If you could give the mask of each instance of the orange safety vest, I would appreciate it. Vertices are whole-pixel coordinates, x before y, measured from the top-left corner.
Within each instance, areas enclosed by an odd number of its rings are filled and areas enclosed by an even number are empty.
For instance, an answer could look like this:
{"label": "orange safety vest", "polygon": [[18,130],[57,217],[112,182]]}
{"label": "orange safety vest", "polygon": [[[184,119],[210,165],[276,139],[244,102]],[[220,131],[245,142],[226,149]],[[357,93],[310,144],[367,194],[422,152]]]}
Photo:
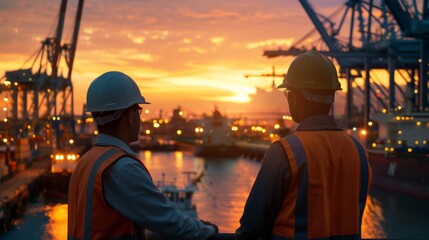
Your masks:
{"label": "orange safety vest", "polygon": [[118,148],[110,146],[95,146],[79,159],[79,160],[72,174],[69,186],[68,199],[68,240],[95,239],[144,239],[144,229],[122,215],[108,204],[104,198],[102,178],[103,171],[122,157],[126,156],[136,160],[147,170],[141,161],[134,156],[125,152]]}
{"label": "orange safety vest", "polygon": [[282,203],[281,209],[275,220],[271,239],[319,238],[324,239],[360,239],[362,218],[372,176],[367,153],[359,142],[342,131],[298,131],[293,134],[289,135],[280,141],[284,147],[291,170],[291,180],[288,192]]}

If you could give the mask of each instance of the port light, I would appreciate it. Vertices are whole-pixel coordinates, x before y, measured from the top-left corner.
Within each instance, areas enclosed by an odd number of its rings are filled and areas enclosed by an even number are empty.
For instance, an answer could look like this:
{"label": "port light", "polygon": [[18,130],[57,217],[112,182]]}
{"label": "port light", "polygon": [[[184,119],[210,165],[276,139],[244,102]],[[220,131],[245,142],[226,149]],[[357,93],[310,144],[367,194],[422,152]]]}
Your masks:
{"label": "port light", "polygon": [[75,161],[80,157],[76,154],[68,154],[67,156],[67,160],[71,161]]}
{"label": "port light", "polygon": [[410,153],[413,151],[412,148],[409,148],[406,150]]}
{"label": "port light", "polygon": [[64,155],[62,154],[56,154],[52,157],[57,161],[63,161],[64,159]]}

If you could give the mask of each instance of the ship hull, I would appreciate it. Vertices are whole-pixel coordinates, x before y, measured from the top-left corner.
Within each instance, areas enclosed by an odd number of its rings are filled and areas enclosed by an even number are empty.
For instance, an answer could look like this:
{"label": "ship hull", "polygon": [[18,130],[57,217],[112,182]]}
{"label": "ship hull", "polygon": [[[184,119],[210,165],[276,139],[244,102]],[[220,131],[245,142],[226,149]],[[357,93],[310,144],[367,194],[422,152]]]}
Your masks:
{"label": "ship hull", "polygon": [[419,156],[406,154],[392,154],[369,152],[371,166],[373,173],[373,180],[372,184],[378,186],[391,189],[397,191],[422,197],[429,198],[429,160],[428,156],[424,155]]}
{"label": "ship hull", "polygon": [[242,150],[239,146],[233,145],[206,145],[202,144],[204,145],[196,145],[195,148],[194,152],[195,156],[213,158],[231,158],[238,157],[242,154]]}
{"label": "ship hull", "polygon": [[65,171],[61,172],[49,172],[45,174],[44,173],[43,180],[44,196],[50,199],[67,199],[68,188],[70,180],[72,173],[71,171]]}

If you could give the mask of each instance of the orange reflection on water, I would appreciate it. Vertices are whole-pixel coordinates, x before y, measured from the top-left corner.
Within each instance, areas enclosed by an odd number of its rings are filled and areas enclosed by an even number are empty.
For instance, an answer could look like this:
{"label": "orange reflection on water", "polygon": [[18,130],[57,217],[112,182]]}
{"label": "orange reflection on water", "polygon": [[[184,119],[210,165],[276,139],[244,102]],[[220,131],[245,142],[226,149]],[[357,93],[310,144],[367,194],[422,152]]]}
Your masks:
{"label": "orange reflection on water", "polygon": [[150,151],[144,151],[144,157],[145,163],[149,165],[151,164],[151,160],[152,152]]}
{"label": "orange reflection on water", "polygon": [[183,153],[180,151],[176,151],[175,154],[175,166],[176,168],[181,170],[183,167]]}
{"label": "orange reflection on water", "polygon": [[45,226],[44,237],[44,239],[56,240],[60,240],[67,239],[67,217],[68,205],[66,204],[56,204],[58,205],[48,206],[46,208],[46,214],[49,220]]}
{"label": "orange reflection on water", "polygon": [[387,236],[382,225],[385,222],[383,210],[379,201],[371,196],[369,194],[366,202],[366,206],[362,222],[362,229],[361,227],[362,238],[377,238],[382,239],[387,237]]}

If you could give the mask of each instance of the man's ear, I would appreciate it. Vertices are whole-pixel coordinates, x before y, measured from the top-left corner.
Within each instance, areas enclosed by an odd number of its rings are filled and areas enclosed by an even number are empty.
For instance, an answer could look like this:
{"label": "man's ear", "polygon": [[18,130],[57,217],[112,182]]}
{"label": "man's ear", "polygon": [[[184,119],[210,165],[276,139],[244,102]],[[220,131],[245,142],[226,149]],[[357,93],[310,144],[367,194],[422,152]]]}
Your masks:
{"label": "man's ear", "polygon": [[126,111],[126,115],[125,113],[124,116],[126,119],[124,119],[128,125],[132,125],[134,120],[133,119],[133,115],[132,117],[133,112],[131,111]]}

